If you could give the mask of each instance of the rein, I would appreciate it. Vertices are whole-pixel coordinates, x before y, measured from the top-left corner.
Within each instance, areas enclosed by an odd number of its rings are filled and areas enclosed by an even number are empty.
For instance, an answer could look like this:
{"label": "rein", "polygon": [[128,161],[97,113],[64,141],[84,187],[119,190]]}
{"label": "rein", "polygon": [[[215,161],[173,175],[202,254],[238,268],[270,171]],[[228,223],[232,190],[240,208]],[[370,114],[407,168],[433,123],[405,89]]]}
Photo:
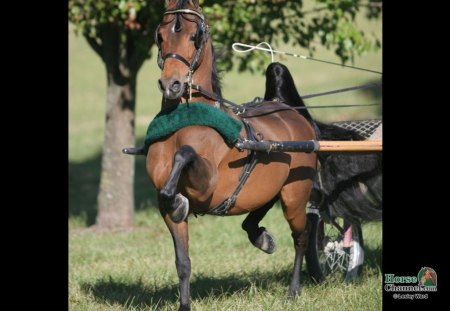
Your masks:
{"label": "rein", "polygon": [[[208,91],[203,88],[199,85],[185,83],[186,87],[187,88],[196,90],[207,97],[216,101],[223,105],[227,104],[231,106],[234,113],[238,115],[242,114],[250,107],[246,107],[243,105],[239,105],[216,94]],[[351,87],[328,91],[310,94],[301,97],[304,99],[344,92],[381,86],[381,82],[376,83],[372,83]],[[351,107],[370,106],[381,105],[379,104],[367,104],[363,105],[357,104],[351,105],[338,105],[316,106],[289,106],[290,108],[295,109],[300,109],[323,108],[342,108]]]}

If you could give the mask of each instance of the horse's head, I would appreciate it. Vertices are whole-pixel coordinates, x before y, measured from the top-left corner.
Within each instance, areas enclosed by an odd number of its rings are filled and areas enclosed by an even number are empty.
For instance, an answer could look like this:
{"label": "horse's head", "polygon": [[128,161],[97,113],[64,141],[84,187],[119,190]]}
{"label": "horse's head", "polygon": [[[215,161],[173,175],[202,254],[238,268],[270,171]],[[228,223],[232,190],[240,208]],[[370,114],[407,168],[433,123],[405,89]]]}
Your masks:
{"label": "horse's head", "polygon": [[166,99],[178,99],[182,97],[185,91],[185,83],[192,82],[192,76],[202,62],[202,58],[208,41],[209,34],[207,25],[197,0],[196,1],[179,0],[177,1],[166,1],[166,10],[162,21],[155,31],[155,41],[159,50],[158,53],[158,64],[162,71],[159,81],[159,87]]}

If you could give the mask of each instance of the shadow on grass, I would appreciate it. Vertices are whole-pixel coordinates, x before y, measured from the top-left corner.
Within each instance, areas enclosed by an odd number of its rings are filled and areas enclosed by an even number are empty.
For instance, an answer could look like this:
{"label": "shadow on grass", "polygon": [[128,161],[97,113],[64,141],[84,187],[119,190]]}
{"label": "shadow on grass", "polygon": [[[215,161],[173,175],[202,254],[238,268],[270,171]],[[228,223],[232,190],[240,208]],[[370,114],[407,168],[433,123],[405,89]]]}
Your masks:
{"label": "shadow on grass", "polygon": [[[144,284],[141,279],[133,283],[127,282],[120,280],[115,280],[110,277],[108,280],[100,280],[94,283],[85,283],[81,285],[81,289],[86,293],[90,293],[100,302],[108,304],[119,304],[126,307],[132,306],[141,308],[151,306],[156,309],[179,301],[178,284],[160,286],[156,288],[154,285]],[[228,276],[221,277],[197,276],[191,280],[191,295],[193,300],[200,300],[207,297],[216,298],[219,296],[229,297],[239,292],[246,291],[254,286],[260,289],[268,289],[272,283],[282,283],[288,285],[290,280],[291,268],[287,268],[283,270],[275,272],[263,272],[255,271],[243,274],[232,274]],[[311,283],[307,274],[302,271],[302,284],[306,284]]]}
{"label": "shadow on grass", "polygon": [[[145,307],[152,306],[151,310],[179,302],[178,284],[158,286],[150,284],[144,284],[142,279],[132,282],[120,280],[115,280],[110,277],[109,279],[99,280],[92,283],[85,283],[80,286],[85,293],[91,293],[98,302],[108,304],[117,304],[127,307]],[[238,293],[250,291],[252,286],[262,290],[268,290],[275,284],[282,284],[286,285],[286,296],[287,294],[287,288],[290,282],[292,273],[292,267],[288,264],[286,267],[276,271],[250,271],[246,273],[233,274],[226,276],[216,277],[212,277],[205,275],[197,275],[191,281],[191,295],[193,300],[201,300],[208,297],[215,299],[222,297],[230,297]],[[381,266],[381,248],[374,249],[366,249],[367,264],[365,263],[364,269],[375,269],[377,272]],[[301,271],[301,285],[307,287],[313,287],[318,286],[311,279],[306,271]],[[335,287],[337,282],[342,282],[342,286],[346,286],[342,280],[336,279],[327,280],[324,285]]]}
{"label": "shadow on grass", "polygon": [[382,246],[373,249],[365,247],[364,250],[364,269],[370,269],[368,268],[379,270],[381,270],[382,262]]}
{"label": "shadow on grass", "polygon": [[161,288],[156,289],[143,283],[141,279],[134,283],[113,280],[111,277],[109,280],[101,280],[94,283],[85,283],[81,285],[82,291],[92,294],[95,298],[95,299],[108,304],[119,304],[125,306],[143,307],[151,305],[160,307],[167,304],[177,302],[177,297],[175,296],[177,289],[176,285],[160,287]]}
{"label": "shadow on grass", "polygon": [[[69,217],[74,216],[80,216],[85,217],[87,226],[94,225],[97,213],[96,207],[97,205],[97,196],[99,188],[101,167],[101,162],[102,154],[98,153],[94,157],[82,162],[69,162]],[[136,156],[135,167],[135,202],[136,210],[141,210],[153,206],[157,206],[157,201],[156,192],[147,174],[145,166],[145,156]],[[143,137],[137,140],[137,145],[143,144]]]}

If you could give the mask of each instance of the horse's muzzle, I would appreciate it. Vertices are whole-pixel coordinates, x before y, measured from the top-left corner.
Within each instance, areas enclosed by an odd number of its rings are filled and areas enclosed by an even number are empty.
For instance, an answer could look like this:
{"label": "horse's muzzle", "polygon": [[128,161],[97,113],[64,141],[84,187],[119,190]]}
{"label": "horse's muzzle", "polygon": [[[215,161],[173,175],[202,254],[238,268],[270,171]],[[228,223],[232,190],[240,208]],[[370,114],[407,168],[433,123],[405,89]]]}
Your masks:
{"label": "horse's muzzle", "polygon": [[174,79],[172,79],[166,82],[159,78],[158,83],[159,88],[163,94],[164,98],[174,100],[172,99],[177,99],[181,97],[183,95],[184,91],[184,85],[181,81]]}

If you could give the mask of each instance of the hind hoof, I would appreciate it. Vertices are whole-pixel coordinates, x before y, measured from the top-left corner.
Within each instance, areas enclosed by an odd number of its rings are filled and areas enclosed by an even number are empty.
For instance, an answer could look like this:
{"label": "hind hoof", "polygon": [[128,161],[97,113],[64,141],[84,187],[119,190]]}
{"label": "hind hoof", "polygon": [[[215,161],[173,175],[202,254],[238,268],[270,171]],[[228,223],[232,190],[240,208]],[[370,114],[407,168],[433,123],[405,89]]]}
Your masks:
{"label": "hind hoof", "polygon": [[189,213],[189,202],[187,198],[182,195],[182,194],[178,193],[175,197],[173,205],[173,209],[169,214],[171,219],[176,223],[180,223],[186,219]]}
{"label": "hind hoof", "polygon": [[267,253],[270,254],[274,253],[276,249],[276,246],[275,241],[271,234],[263,227],[261,227],[261,232],[253,244],[254,246]]}

